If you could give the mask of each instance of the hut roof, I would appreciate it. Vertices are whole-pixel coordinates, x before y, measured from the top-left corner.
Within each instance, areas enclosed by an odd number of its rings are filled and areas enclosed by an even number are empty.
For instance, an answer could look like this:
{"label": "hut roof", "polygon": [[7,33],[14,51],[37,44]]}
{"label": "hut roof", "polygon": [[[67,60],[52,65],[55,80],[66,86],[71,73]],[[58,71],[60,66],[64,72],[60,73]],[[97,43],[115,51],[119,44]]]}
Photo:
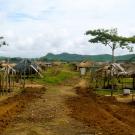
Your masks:
{"label": "hut roof", "polygon": [[52,65],[57,66],[59,66],[63,63],[59,61],[56,61],[52,63],[54,64]]}
{"label": "hut roof", "polygon": [[93,62],[89,61],[85,61],[81,62],[78,66],[79,67],[88,68],[92,66],[93,64]]}
{"label": "hut roof", "polygon": [[27,73],[25,74],[32,73],[37,73],[39,69],[38,70],[38,65],[37,65],[29,60],[27,59],[25,59],[23,60],[17,64],[14,68],[16,71],[16,72],[21,73]]}

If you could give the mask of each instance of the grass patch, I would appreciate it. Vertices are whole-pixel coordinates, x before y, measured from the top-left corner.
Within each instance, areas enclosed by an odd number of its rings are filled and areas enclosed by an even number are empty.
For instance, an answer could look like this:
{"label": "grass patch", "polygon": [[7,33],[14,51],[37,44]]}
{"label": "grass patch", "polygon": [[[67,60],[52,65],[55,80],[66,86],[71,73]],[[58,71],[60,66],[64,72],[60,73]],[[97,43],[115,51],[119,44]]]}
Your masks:
{"label": "grass patch", "polygon": [[39,79],[35,79],[37,80],[35,81],[43,84],[47,83],[48,84],[59,84],[66,80],[73,78],[73,77],[78,75],[78,73],[67,70],[64,70],[57,68],[54,67],[47,70],[47,71],[43,73],[43,78]]}
{"label": "grass patch", "polygon": [[[99,89],[95,91],[96,93],[97,94],[105,96],[106,95],[111,95],[111,89],[100,89],[102,90]],[[121,90],[113,90],[113,94],[116,95],[123,94],[123,91]]]}

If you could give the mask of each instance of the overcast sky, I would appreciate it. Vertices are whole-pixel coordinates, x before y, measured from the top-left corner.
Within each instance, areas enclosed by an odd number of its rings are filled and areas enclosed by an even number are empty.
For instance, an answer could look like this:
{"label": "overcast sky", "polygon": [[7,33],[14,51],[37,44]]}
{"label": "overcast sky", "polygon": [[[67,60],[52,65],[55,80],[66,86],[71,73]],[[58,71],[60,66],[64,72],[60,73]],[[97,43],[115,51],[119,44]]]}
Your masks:
{"label": "overcast sky", "polygon": [[[0,48],[0,56],[9,56],[14,57],[18,56],[25,57],[38,57],[46,55],[49,52],[57,54],[60,53],[65,52],[81,54],[91,54],[89,55],[98,54],[102,54],[106,53],[111,54],[111,51],[109,47],[107,49],[106,47],[88,43],[88,37],[83,34],[89,29],[106,28],[118,28],[119,34],[129,36],[135,35],[135,19],[134,15],[135,11],[135,0],[0,0],[0,31],[2,36],[4,35],[10,46]],[[120,55],[127,54],[129,51],[120,49],[116,51],[116,55]]]}

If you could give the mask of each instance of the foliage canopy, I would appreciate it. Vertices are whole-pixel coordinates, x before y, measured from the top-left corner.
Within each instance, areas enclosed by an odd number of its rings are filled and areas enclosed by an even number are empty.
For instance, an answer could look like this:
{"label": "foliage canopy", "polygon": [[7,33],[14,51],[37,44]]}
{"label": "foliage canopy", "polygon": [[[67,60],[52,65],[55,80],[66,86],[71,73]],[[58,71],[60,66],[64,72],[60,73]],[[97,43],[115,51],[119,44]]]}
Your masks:
{"label": "foliage canopy", "polygon": [[100,43],[106,45],[104,46],[109,46],[112,50],[112,58],[113,56],[112,60],[114,63],[114,53],[115,49],[120,48],[124,49],[128,49],[131,53],[133,51],[133,47],[129,44],[134,44],[135,42],[135,36],[129,37],[127,37],[119,36],[116,28],[112,29],[102,29],[90,30],[86,32],[86,35],[90,35],[93,37],[88,41],[91,43]]}

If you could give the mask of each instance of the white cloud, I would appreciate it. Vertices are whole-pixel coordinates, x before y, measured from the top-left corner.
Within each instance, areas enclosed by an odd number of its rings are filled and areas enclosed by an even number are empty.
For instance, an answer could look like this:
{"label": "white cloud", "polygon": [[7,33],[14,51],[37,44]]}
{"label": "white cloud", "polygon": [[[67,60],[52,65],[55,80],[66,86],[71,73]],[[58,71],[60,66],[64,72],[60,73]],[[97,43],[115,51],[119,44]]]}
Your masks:
{"label": "white cloud", "polygon": [[[84,35],[85,31],[89,29],[103,28],[107,28],[118,27],[120,34],[128,35],[135,35],[135,20],[133,14],[135,11],[134,7],[135,3],[133,0],[102,0],[102,2],[98,0],[67,0],[69,1],[61,0],[25,0],[21,1],[13,0],[0,0],[0,19],[1,23],[0,28],[1,34],[4,35],[9,43],[9,47],[4,47],[0,49],[0,54],[6,56],[11,56],[34,57],[39,57],[44,55],[48,53],[48,52],[57,53],[65,52],[74,53],[86,54],[111,53],[110,49],[111,48],[97,45],[92,45],[87,42],[89,38]],[[117,50],[116,54],[121,54],[121,50]],[[128,53],[128,51],[123,51],[122,49],[123,54]]]}

